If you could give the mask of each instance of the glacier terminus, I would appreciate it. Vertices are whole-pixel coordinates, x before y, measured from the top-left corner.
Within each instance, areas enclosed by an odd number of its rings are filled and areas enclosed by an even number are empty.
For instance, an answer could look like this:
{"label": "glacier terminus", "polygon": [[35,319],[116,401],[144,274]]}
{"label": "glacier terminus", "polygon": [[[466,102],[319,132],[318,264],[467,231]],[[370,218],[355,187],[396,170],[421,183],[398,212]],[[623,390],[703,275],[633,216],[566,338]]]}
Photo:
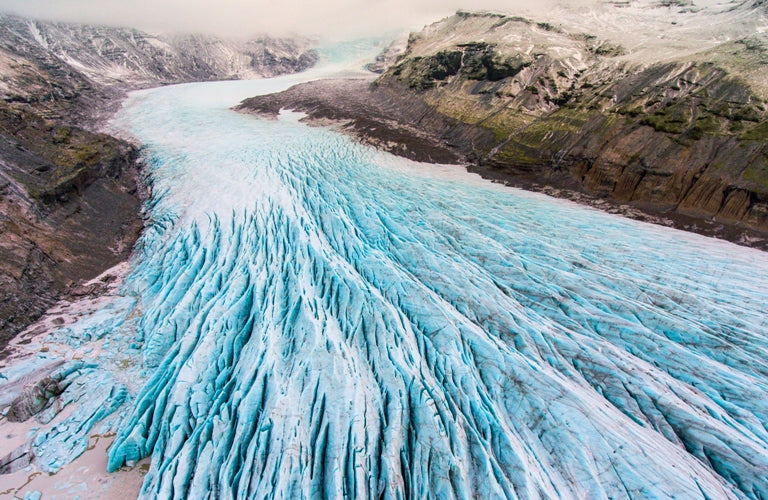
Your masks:
{"label": "glacier terminus", "polygon": [[37,422],[29,442],[37,469],[54,473],[85,451],[92,433],[115,433],[107,458],[110,471],[150,458],[139,497],[148,499],[259,498],[451,499],[620,498],[768,498],[768,256],[759,250],[618,217],[572,203],[491,183],[454,166],[419,164],[357,143],[335,129],[304,125],[299,114],[284,109],[277,121],[241,115],[229,109],[243,99],[339,71],[347,54],[332,54],[326,65],[303,74],[255,81],[190,84],[133,92],[111,125],[142,143],[153,194],[146,208],[147,227],[138,244],[120,295],[81,321],[58,330],[44,340],[50,350],[21,358],[1,371],[1,406],[20,401],[32,380],[54,381],[60,392],[45,408],[26,408]]}

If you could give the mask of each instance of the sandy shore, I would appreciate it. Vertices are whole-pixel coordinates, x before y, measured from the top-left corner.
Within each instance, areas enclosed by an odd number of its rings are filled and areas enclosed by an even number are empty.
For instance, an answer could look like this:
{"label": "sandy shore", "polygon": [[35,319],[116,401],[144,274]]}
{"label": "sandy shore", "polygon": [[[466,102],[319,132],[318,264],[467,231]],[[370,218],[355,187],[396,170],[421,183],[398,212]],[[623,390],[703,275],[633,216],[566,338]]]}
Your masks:
{"label": "sandy shore", "polygon": [[39,492],[42,499],[52,498],[89,500],[102,499],[124,500],[137,498],[145,475],[149,469],[149,459],[145,459],[132,467],[127,467],[114,473],[106,473],[107,459],[106,453],[113,440],[115,435],[95,435],[90,436],[88,450],[79,457],[56,473],[51,474],[40,471],[33,465],[14,473],[0,476],[0,499],[24,499],[26,495]]}
{"label": "sandy shore", "polygon": [[[23,499],[28,494],[40,493],[42,498],[114,499],[118,500],[137,498],[144,476],[149,468],[149,459],[144,460],[132,467],[127,467],[114,473],[107,473],[107,451],[115,435],[94,433],[89,436],[88,449],[75,460],[55,473],[42,472],[35,464],[29,464],[9,474],[0,474],[0,499]],[[88,346],[78,349],[52,341],[49,335],[56,330],[69,326],[97,311],[120,296],[120,289],[129,270],[128,261],[111,268],[96,278],[82,285],[78,292],[78,297],[60,301],[46,312],[42,318],[16,337],[9,346],[9,355],[0,362],[0,375],[7,368],[44,353],[62,361],[76,359],[84,355],[82,350],[92,348]],[[63,421],[76,410],[75,404],[62,409],[53,420],[43,426],[34,416],[23,422],[10,422],[0,415],[0,458],[15,450],[23,450],[29,447],[32,437],[41,429],[50,428]],[[97,351],[89,355],[98,355]]]}

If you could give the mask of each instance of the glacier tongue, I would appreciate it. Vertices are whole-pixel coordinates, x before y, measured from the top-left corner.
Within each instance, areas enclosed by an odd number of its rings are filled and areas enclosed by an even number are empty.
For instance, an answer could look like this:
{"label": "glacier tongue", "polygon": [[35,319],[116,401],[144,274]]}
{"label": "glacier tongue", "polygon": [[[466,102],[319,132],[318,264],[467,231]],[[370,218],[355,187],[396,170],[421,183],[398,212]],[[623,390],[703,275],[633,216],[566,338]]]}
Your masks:
{"label": "glacier tongue", "polygon": [[[766,498],[768,494],[768,259],[764,253],[693,235],[623,219],[566,202],[489,184],[454,167],[419,165],[357,145],[331,130],[303,126],[291,112],[276,122],[238,115],[226,109],[240,98],[284,86],[289,78],[269,81],[186,85],[135,93],[116,123],[147,145],[155,196],[149,209],[152,222],[139,246],[123,304],[112,312],[113,321],[94,321],[83,341],[103,342],[104,356],[92,359],[105,373],[102,385],[112,389],[78,399],[87,413],[81,435],[102,419],[118,433],[109,454],[110,470],[152,456],[141,494],[142,498],[557,498]],[[84,388],[93,386],[92,368],[71,372]],[[100,413],[82,401],[107,401]],[[129,368],[112,359],[129,354]]]}
{"label": "glacier tongue", "polygon": [[[356,498],[729,497],[766,495],[768,462],[765,275],[768,263],[760,252],[614,217],[567,203],[491,185],[447,167],[418,166],[356,145],[332,131],[304,127],[291,115],[274,123],[205,108],[203,97],[221,87],[209,85],[144,93],[145,102],[128,109],[126,123],[152,147],[155,183],[165,194],[154,210],[174,222],[147,233],[143,255],[133,277],[143,310],[139,325],[144,364],[155,369],[123,422],[109,457],[112,470],[151,454],[153,460],[141,495],[151,498],[347,496]],[[159,133],[172,122],[174,134]]]}

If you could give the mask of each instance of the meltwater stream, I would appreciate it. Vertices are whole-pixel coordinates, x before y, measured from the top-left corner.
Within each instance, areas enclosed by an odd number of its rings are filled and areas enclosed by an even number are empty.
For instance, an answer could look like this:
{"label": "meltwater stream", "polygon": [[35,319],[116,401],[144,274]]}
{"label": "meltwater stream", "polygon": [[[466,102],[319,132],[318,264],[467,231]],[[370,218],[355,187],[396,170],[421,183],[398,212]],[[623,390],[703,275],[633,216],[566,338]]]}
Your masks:
{"label": "meltwater stream", "polygon": [[[418,164],[365,147],[332,130],[305,126],[293,112],[271,121],[237,114],[227,109],[247,96],[278,90],[306,75],[265,81],[192,84],[134,93],[115,123],[145,144],[155,194],[148,209],[150,224],[138,246],[124,296],[89,319],[57,334],[82,354],[48,371],[70,383],[63,396],[77,405],[71,417],[33,439],[38,465],[53,471],[78,454],[92,429],[115,429],[118,435],[108,454],[111,469],[152,456],[141,494],[145,498],[768,498],[768,254],[702,237],[620,218],[577,205],[488,183],[455,167]],[[18,367],[5,378],[22,377],[26,368]]]}

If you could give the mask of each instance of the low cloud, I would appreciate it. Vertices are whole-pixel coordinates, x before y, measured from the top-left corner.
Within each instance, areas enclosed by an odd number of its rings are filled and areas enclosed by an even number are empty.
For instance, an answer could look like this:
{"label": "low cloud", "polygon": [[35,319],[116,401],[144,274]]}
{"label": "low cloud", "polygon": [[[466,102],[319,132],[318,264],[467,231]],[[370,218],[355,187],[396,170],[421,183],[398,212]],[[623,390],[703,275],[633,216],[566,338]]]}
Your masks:
{"label": "low cloud", "polygon": [[556,0],[421,0],[416,2],[405,0],[331,0],[327,1],[289,0],[268,1],[262,0],[134,0],[130,2],[121,0],[0,0],[0,12],[7,12],[44,20],[92,23],[134,27],[152,32],[203,32],[235,36],[246,36],[259,33],[282,34],[294,33],[332,38],[348,38],[408,29],[416,29],[461,9],[470,10],[492,10],[524,15],[534,15],[552,8],[558,3],[573,5],[574,1]]}

